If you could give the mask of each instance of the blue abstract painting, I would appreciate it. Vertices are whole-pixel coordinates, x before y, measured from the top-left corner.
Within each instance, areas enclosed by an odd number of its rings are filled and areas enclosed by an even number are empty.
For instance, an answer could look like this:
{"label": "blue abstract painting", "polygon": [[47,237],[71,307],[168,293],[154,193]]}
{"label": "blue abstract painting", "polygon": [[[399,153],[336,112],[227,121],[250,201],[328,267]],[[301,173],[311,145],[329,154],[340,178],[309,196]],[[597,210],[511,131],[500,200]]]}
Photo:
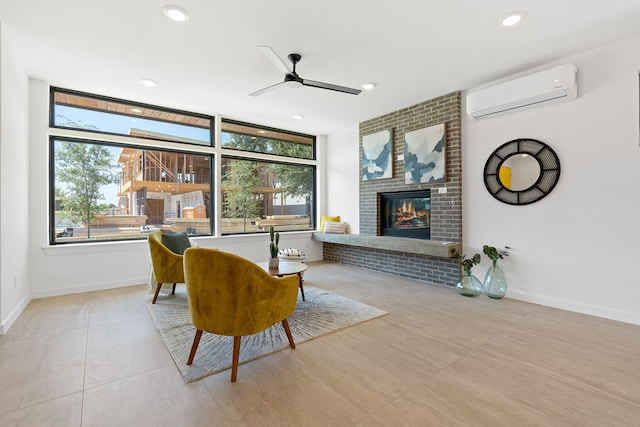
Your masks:
{"label": "blue abstract painting", "polygon": [[405,133],[405,148],[404,152],[405,172],[405,184],[425,183],[445,180],[446,163],[445,154],[445,123]]}
{"label": "blue abstract painting", "polygon": [[369,135],[363,136],[362,141],[362,181],[388,178],[392,178],[392,157],[393,153],[392,144],[392,129],[388,129]]}

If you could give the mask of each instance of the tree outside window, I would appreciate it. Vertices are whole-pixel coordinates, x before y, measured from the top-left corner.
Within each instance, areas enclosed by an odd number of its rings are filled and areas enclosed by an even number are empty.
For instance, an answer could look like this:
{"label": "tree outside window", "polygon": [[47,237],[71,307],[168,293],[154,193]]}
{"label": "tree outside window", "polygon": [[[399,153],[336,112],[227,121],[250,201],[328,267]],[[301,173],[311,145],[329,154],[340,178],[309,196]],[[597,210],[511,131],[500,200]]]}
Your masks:
{"label": "tree outside window", "polygon": [[87,239],[91,239],[91,223],[97,215],[107,209],[108,205],[99,203],[104,197],[100,190],[103,186],[118,182],[117,167],[113,162],[113,158],[108,149],[103,146],[65,141],[57,141],[55,152],[56,184],[56,196],[60,197],[62,208],[60,215],[77,224],[84,224],[87,231]]}

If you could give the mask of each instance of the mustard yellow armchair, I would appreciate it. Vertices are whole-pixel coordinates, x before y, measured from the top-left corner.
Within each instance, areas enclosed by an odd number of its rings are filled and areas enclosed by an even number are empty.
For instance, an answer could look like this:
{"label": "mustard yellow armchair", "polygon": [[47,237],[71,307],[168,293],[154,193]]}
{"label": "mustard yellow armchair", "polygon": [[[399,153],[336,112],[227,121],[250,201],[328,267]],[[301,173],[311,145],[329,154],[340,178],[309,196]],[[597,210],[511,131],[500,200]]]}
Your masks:
{"label": "mustard yellow armchair", "polygon": [[244,258],[218,250],[194,247],[186,250],[184,254],[184,265],[186,289],[191,316],[196,332],[187,364],[192,365],[203,331],[220,335],[234,337],[232,363],[231,382],[236,382],[241,337],[255,334],[281,321],[291,348],[296,349],[287,319],[295,311],[299,281],[296,275],[279,278],[273,277],[256,264]]}
{"label": "mustard yellow armchair", "polygon": [[162,241],[163,231],[153,231],[148,236],[148,242],[150,251],[153,273],[155,279],[158,283],[152,302],[154,305],[156,301],[163,283],[173,283],[172,295],[175,294],[176,283],[185,283],[183,264],[183,256],[170,250]]}

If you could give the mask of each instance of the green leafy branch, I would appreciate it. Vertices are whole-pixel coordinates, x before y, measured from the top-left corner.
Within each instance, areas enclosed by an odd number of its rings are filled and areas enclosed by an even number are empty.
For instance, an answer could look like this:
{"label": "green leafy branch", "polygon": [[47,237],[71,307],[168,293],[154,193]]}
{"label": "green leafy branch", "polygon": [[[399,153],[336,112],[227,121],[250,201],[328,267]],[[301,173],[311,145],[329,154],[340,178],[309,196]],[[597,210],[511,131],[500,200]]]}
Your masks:
{"label": "green leafy branch", "polygon": [[478,252],[471,257],[467,258],[466,254],[461,254],[454,250],[454,256],[460,261],[460,265],[462,266],[464,270],[466,275],[470,275],[473,267],[481,262],[481,256]]}
{"label": "green leafy branch", "polygon": [[483,252],[493,263],[495,266],[499,259],[503,259],[505,257],[509,256],[509,250],[512,249],[508,246],[505,246],[505,249],[499,250],[492,246],[484,245],[483,248]]}

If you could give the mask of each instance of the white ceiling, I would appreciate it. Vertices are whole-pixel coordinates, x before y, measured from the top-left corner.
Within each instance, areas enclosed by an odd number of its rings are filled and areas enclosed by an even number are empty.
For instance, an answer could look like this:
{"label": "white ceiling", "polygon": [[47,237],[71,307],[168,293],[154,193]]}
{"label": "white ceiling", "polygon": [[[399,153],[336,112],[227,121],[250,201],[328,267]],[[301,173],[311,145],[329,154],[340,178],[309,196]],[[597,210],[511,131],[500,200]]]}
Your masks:
{"label": "white ceiling", "polygon": [[[640,0],[562,0],[550,1],[528,0],[395,0],[326,0],[313,2],[300,0],[0,0],[0,20],[9,46],[19,54],[29,75],[46,80],[56,86],[209,114],[313,134],[329,134],[355,124],[457,90],[464,90],[589,49],[640,33]],[[259,52],[258,45],[269,45],[283,58],[294,51],[303,57],[296,71],[304,78],[358,88],[363,82],[377,82],[378,88],[357,96],[313,88],[281,88],[253,98],[247,94],[281,81],[284,76]],[[191,18],[183,24],[169,21],[161,9],[172,1],[188,10]],[[514,10],[526,10],[527,18],[516,28],[503,28],[497,24],[500,17]],[[160,82],[156,88],[143,87],[138,81],[145,76]],[[304,121],[292,119],[293,114],[305,115]]]}

